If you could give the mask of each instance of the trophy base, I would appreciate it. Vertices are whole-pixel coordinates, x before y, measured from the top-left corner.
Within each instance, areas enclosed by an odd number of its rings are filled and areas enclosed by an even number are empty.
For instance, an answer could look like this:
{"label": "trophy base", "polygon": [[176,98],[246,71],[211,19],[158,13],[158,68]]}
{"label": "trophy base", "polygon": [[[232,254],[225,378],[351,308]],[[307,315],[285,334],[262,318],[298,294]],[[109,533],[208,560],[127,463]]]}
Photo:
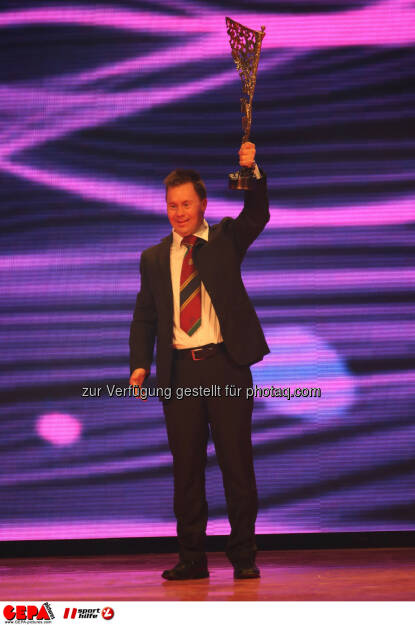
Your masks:
{"label": "trophy base", "polygon": [[253,173],[253,169],[248,167],[243,167],[237,172],[229,174],[228,178],[229,184],[229,189],[238,190],[250,190],[255,189],[256,179]]}

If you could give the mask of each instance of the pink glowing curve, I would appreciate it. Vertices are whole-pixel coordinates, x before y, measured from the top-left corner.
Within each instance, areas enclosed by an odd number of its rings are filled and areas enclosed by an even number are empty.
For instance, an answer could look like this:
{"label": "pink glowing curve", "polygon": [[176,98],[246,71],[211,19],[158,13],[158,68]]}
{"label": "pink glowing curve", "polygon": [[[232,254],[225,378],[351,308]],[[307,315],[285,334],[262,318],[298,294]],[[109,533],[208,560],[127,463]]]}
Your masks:
{"label": "pink glowing curve", "polygon": [[91,255],[84,254],[79,250],[73,248],[69,251],[60,250],[58,256],[55,251],[51,252],[29,253],[18,253],[8,256],[0,256],[0,270],[14,271],[36,269],[72,267],[102,267],[107,263],[113,266],[115,262],[120,263],[137,260],[137,251],[122,251],[118,250],[102,251],[98,245]]}
{"label": "pink glowing curve", "polygon": [[[231,17],[253,28],[259,29],[259,21],[266,26],[267,38],[263,41],[266,48],[278,47],[305,48],[353,45],[379,45],[406,44],[415,41],[415,9],[412,0],[385,0],[364,8],[342,11],[328,15],[324,13],[309,15],[284,15],[249,12],[232,13]],[[74,5],[67,7],[42,7],[35,9],[24,9],[4,12],[0,17],[0,27],[40,24],[76,24],[82,26],[103,27],[138,32],[160,33],[165,35],[215,33],[223,31],[225,13],[221,12],[204,12],[203,15],[174,17],[155,12],[143,11],[134,11],[114,6],[96,6],[92,8],[81,5]],[[307,37],[298,37],[299,29],[306,29]]]}
{"label": "pink glowing curve", "polygon": [[[0,169],[4,159],[24,150],[79,130],[99,126],[104,123],[158,107],[216,89],[239,79],[238,73],[231,69],[194,81],[156,88],[143,88],[114,94],[95,92],[91,94],[69,94],[46,89],[40,89],[24,87],[0,87],[0,102],[10,102],[16,109],[20,107],[25,111],[44,107],[43,127],[37,127],[27,134],[0,146]],[[277,54],[263,62],[261,67],[265,70],[283,63],[293,56]]]}
{"label": "pink glowing curve", "polygon": [[244,282],[249,292],[254,295],[262,293],[271,285],[277,293],[286,293],[291,291],[323,293],[328,292],[344,292],[350,290],[357,292],[388,292],[405,288],[412,289],[415,282],[415,269],[402,267],[396,268],[385,268],[381,267],[366,268],[338,269],[317,269],[288,270],[280,271],[271,269],[253,272],[244,272]]}
{"label": "pink glowing curve", "polygon": [[[33,540],[47,540],[93,538],[117,538],[137,536],[143,537],[148,536],[153,537],[174,536],[176,531],[176,521],[166,521],[145,517],[132,521],[106,519],[102,520],[98,519],[91,520],[76,519],[76,523],[66,520],[61,521],[48,519],[44,521],[20,520],[18,525],[14,522],[0,524],[0,540],[27,540],[28,536]],[[229,524],[227,519],[209,519],[207,529],[207,535],[229,534]],[[278,530],[283,533],[295,532],[289,524],[283,525],[275,521],[272,526],[274,531]],[[139,584],[142,579],[147,577],[148,573],[136,571],[135,576]],[[308,526],[305,531],[310,531]]]}
{"label": "pink glowing curve", "polygon": [[[203,35],[193,39],[189,43],[182,42],[178,45],[174,45],[166,49],[135,57],[107,64],[100,67],[61,76],[48,77],[47,82],[49,86],[60,86],[65,89],[72,85],[91,84],[96,81],[106,78],[117,77],[139,72],[142,76],[153,71],[155,66],[159,70],[178,66],[193,61],[201,62],[206,59],[210,60],[222,56],[226,58],[229,54],[229,45],[218,24],[218,28],[216,32]],[[298,55],[308,52],[310,47],[306,36],[307,45],[302,48],[291,44],[288,49]],[[280,46],[269,45],[269,49],[274,49]],[[281,48],[281,52],[287,51],[287,48]],[[379,41],[375,41],[378,46]],[[296,36],[299,39],[297,31]]]}
{"label": "pink glowing curve", "polygon": [[[86,127],[96,126],[117,118],[139,112],[216,88],[239,79],[234,69],[171,89],[142,89],[115,94],[101,93],[96,94],[66,93],[57,90],[22,87],[0,87],[0,97],[4,109],[10,103],[10,111],[20,107],[20,114],[27,110],[33,115],[15,127],[9,125],[2,135],[0,169],[38,183],[61,189],[91,199],[156,213],[164,211],[164,202],[154,202],[161,194],[156,190],[140,185],[78,175],[67,175],[58,171],[45,171],[6,160],[21,151]],[[378,225],[407,223],[415,219],[415,204],[412,197],[378,204],[370,204],[310,209],[272,208],[270,225],[279,228]],[[295,36],[298,40],[298,29],[306,27],[307,37],[302,38],[309,48],[308,36],[314,27],[308,28],[309,24],[336,24],[339,19],[348,16],[353,20],[353,30],[357,32],[367,26],[365,21],[370,15],[372,31],[382,16],[388,31],[393,27],[401,32],[403,25],[414,24],[413,12],[408,1],[387,1],[363,9],[343,12],[332,15],[304,16],[260,16],[271,24],[294,23],[296,30]],[[0,15],[0,26],[30,22],[43,21],[54,23],[63,16],[63,21],[80,19],[85,24],[100,25],[100,15],[107,26],[109,13],[112,28],[122,23],[126,29],[138,24],[130,17],[137,15],[140,28],[145,29],[149,22],[142,18],[154,14],[96,7],[92,9],[79,6],[72,7],[44,8],[7,12]],[[185,46],[184,63],[191,58],[197,62],[199,55],[229,53],[226,38],[217,35],[219,23],[223,26],[223,15],[210,13],[207,20],[195,20],[202,23],[210,43],[206,48],[189,44]],[[174,64],[177,58],[170,49],[141,58],[147,70],[159,59],[168,64],[168,54]],[[294,52],[287,52],[277,57],[266,59],[261,68],[272,67],[295,57]],[[209,205],[211,218],[224,215],[224,202],[211,198]],[[79,74],[87,81],[99,78],[99,72],[114,71],[116,64]],[[169,16],[165,26],[174,29],[176,21],[193,24],[195,18],[173,18]],[[141,59],[130,59],[124,62],[126,71],[134,71]],[[225,215],[238,212],[236,203],[226,202]],[[257,15],[246,13],[243,18],[257,20]],[[274,40],[267,29],[267,41]],[[336,46],[343,42],[336,40]]]}
{"label": "pink glowing curve", "polygon": [[179,45],[170,46],[169,48],[143,55],[107,64],[100,67],[76,73],[54,77],[46,79],[49,86],[54,86],[58,85],[65,89],[73,84],[77,86],[84,84],[91,84],[98,80],[107,79],[114,76],[118,77],[139,72],[141,76],[153,72],[155,67],[159,70],[176,67],[196,60],[200,62],[204,60],[209,60],[229,54],[229,46],[222,34],[215,33],[211,35],[206,35],[197,38],[188,43],[183,42]]}
{"label": "pink glowing curve", "polygon": [[108,474],[121,474],[151,467],[159,468],[162,466],[170,466],[172,461],[170,452],[165,453],[158,453],[140,458],[120,460],[111,460],[94,463],[93,466],[87,465],[56,467],[49,469],[32,471],[34,470],[29,470],[25,473],[21,472],[13,474],[11,472],[0,476],[0,486],[19,484],[25,484],[35,483],[40,480],[51,481],[60,478],[70,477],[74,479],[107,473]]}
{"label": "pink glowing curve", "polygon": [[[263,294],[266,288],[277,294],[301,292],[302,293],[335,293],[348,291],[356,293],[372,293],[381,292],[388,293],[403,289],[412,289],[415,282],[415,269],[411,268],[373,268],[334,269],[258,270],[244,271],[244,282],[250,295],[255,296]],[[63,281],[58,272],[49,273],[47,281],[42,271],[32,270],[30,283],[20,280],[10,280],[10,272],[3,268],[3,282],[1,286],[3,297],[29,297],[39,295],[45,298],[51,294],[62,297],[88,296],[91,292],[91,287],[88,281],[80,281],[76,278],[70,281]],[[119,277],[119,272],[114,269],[113,275],[109,269],[106,272],[106,280],[94,283],[94,294],[104,294],[131,295],[136,293],[138,284],[134,276]],[[20,271],[27,275],[28,269],[23,267]]]}
{"label": "pink glowing curve", "polygon": [[[81,197],[150,213],[165,214],[165,201],[162,188],[157,186],[128,183],[76,174],[69,175],[55,170],[43,170],[14,162],[0,161],[0,169],[36,183],[73,193]],[[282,229],[347,226],[389,225],[415,222],[415,198],[411,197],[396,200],[359,204],[355,205],[318,208],[271,208],[268,227]],[[236,217],[241,208],[239,200],[225,200],[209,196],[206,218],[210,224],[222,219],[224,215]]]}
{"label": "pink glowing curve", "polygon": [[62,413],[45,414],[39,417],[36,422],[36,431],[39,436],[45,440],[58,447],[62,447],[74,444],[80,437],[82,429],[82,425],[78,418],[71,415]]}

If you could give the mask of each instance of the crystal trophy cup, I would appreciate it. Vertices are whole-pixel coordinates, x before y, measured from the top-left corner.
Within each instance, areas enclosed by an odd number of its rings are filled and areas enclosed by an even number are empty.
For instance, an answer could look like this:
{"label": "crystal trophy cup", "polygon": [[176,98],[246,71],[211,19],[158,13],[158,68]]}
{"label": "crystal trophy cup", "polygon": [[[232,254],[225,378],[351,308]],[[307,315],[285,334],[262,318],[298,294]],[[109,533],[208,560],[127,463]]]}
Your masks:
{"label": "crystal trophy cup", "polygon": [[[265,26],[261,26],[261,31],[252,30],[227,17],[226,20],[227,31],[229,35],[232,54],[234,60],[242,82],[242,91],[244,95],[240,100],[241,102],[242,124],[243,134],[242,143],[249,141],[252,118],[252,103],[256,82],[256,78],[262,42],[262,40],[265,35]],[[255,183],[253,168],[247,167],[243,167],[237,172],[229,174],[229,189],[237,189],[248,190],[253,188]]]}

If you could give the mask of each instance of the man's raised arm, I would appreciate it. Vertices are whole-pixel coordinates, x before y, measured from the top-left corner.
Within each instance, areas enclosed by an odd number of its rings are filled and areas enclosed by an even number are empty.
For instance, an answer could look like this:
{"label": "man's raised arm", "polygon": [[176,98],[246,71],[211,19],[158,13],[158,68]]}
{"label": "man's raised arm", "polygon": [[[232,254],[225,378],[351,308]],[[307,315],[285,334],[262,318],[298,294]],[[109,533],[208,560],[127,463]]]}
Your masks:
{"label": "man's raised arm", "polygon": [[262,231],[270,218],[266,176],[264,172],[258,168],[255,162],[256,149],[254,144],[250,142],[244,142],[239,151],[239,161],[241,166],[251,167],[255,165],[254,174],[257,179],[254,189],[250,190],[244,192],[244,208],[235,220],[233,220],[233,229],[235,242],[240,252],[241,261],[248,248]]}

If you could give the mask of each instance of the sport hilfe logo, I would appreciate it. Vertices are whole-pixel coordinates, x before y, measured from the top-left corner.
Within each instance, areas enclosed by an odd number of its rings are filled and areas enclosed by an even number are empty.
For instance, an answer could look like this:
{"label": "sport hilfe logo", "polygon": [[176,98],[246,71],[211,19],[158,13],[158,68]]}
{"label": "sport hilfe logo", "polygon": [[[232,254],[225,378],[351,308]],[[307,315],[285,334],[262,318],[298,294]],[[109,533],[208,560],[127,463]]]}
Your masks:
{"label": "sport hilfe logo", "polygon": [[100,612],[100,608],[91,609],[87,608],[79,608],[75,607],[71,608],[67,607],[65,609],[63,618],[66,619],[70,618],[75,619],[76,617],[81,618],[97,618]]}
{"label": "sport hilfe logo", "polygon": [[96,619],[100,613],[105,620],[111,620],[114,616],[114,611],[111,607],[107,606],[101,609],[99,608],[92,609],[88,608],[77,608],[75,607],[71,608],[67,607],[65,608],[63,618],[68,619],[83,618],[81,619],[90,618]]}
{"label": "sport hilfe logo", "polygon": [[10,604],[5,606],[3,610],[3,615],[9,622],[18,621],[34,621],[41,622],[50,621],[55,618],[50,606],[47,602],[42,604],[40,608],[34,605],[17,605],[15,606]]}

